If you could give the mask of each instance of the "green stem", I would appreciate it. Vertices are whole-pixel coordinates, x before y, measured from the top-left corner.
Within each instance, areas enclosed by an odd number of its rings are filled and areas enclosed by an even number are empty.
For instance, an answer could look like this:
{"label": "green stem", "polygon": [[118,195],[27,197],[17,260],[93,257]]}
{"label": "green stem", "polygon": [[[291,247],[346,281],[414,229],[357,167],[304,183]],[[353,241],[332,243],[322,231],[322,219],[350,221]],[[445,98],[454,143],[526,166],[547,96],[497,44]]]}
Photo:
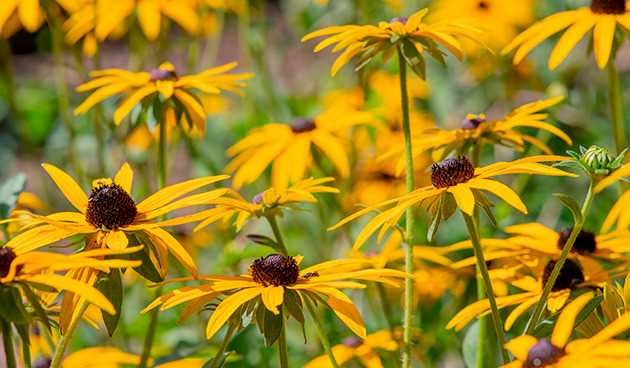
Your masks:
{"label": "green stem", "polygon": [[16,368],[16,362],[14,349],[12,337],[12,328],[9,322],[5,320],[0,318],[0,322],[2,331],[2,336],[5,354],[5,363],[7,368]]}
{"label": "green stem", "polygon": [[67,329],[58,343],[49,368],[57,368],[61,367],[61,366],[65,352],[72,339],[73,335],[81,320],[83,315],[87,309],[89,303],[82,301],[79,307],[77,314],[72,319]]}
{"label": "green stem", "polygon": [[209,368],[220,368],[223,360],[222,356],[225,352],[233,335],[236,331],[238,327],[235,323],[228,323],[228,329],[218,350]]}
{"label": "green stem", "polygon": [[289,368],[288,357],[288,351],[286,337],[286,331],[285,322],[284,318],[281,312],[282,321],[282,325],[281,332],[280,336],[278,340],[278,345],[280,364],[281,368]]}
{"label": "green stem", "polygon": [[608,95],[611,111],[611,117],[613,128],[613,132],[617,154],[623,151],[627,146],[627,142],[624,117],[623,103],[621,91],[621,84],[619,74],[612,58],[608,63],[607,69],[608,71]]}
{"label": "green stem", "polygon": [[15,326],[19,329],[18,331],[23,340],[21,345],[22,349],[22,353],[24,368],[32,368],[32,360],[30,348],[30,336],[28,332],[30,325],[23,325],[19,327]]}
{"label": "green stem", "polygon": [[[97,104],[94,108],[93,118],[94,120],[94,127],[97,143],[97,158],[99,174],[102,175],[106,175],[107,171],[106,148],[106,137],[105,120],[103,110],[101,104]],[[94,69],[101,69],[100,50],[97,49],[96,55],[94,57]]]}
{"label": "green stem", "polygon": [[159,125],[159,133],[158,156],[159,184],[160,189],[166,186],[167,177],[166,150],[167,136],[166,138],[167,125],[166,121],[162,121]]}
{"label": "green stem", "polygon": [[525,330],[524,334],[532,334],[535,328],[538,324],[540,320],[549,296],[574,243],[583,227],[584,222],[593,200],[593,182],[591,180],[581,211],[582,219],[575,222],[569,237],[562,250],[559,258],[556,262],[552,271],[543,289],[541,296],[529,321]]}
{"label": "green stem", "polygon": [[280,252],[281,251],[283,255],[288,256],[288,252],[281,233],[275,216],[273,215],[266,215],[265,217],[270,225],[272,229],[276,242],[280,248]]}
{"label": "green stem", "polygon": [[319,338],[322,345],[328,357],[333,368],[339,368],[339,365],[336,360],[332,351],[330,343],[321,323],[317,315],[314,307],[310,299],[308,298],[304,298],[304,302],[310,315],[313,320],[318,333]]}
{"label": "green stem", "polygon": [[[141,357],[140,361],[138,365],[139,368],[146,368],[148,365],[148,361],[150,360],[152,347],[154,342],[156,332],[159,318],[159,308],[155,308],[151,313],[149,325],[146,333]],[[158,287],[156,290],[154,299],[159,298],[162,294],[162,287]]]}
{"label": "green stem", "polygon": [[392,317],[392,312],[390,304],[388,303],[386,294],[384,286],[380,283],[376,283],[376,285],[381,302],[383,310],[390,333],[393,340],[396,340],[395,335],[395,324]]}
{"label": "green stem", "polygon": [[[400,48],[398,50],[399,72],[401,98],[402,120],[402,126],[405,138],[406,179],[406,187],[408,193],[414,191],[414,170],[409,111],[409,101],[407,89],[406,64]],[[403,324],[403,340],[404,346],[402,358],[402,368],[409,368],[411,363],[411,341],[413,306],[413,280],[406,277],[405,282]],[[405,272],[412,274],[414,266],[413,263],[413,231],[414,225],[413,210],[411,207],[406,210],[405,247]]]}
{"label": "green stem", "polygon": [[477,267],[484,281],[484,285],[491,309],[493,322],[495,331],[502,355],[503,359],[503,363],[509,362],[509,356],[504,346],[505,342],[503,331],[503,324],[499,313],[493,288],[479,238],[477,227],[474,218],[462,212],[473,247],[477,263]]}

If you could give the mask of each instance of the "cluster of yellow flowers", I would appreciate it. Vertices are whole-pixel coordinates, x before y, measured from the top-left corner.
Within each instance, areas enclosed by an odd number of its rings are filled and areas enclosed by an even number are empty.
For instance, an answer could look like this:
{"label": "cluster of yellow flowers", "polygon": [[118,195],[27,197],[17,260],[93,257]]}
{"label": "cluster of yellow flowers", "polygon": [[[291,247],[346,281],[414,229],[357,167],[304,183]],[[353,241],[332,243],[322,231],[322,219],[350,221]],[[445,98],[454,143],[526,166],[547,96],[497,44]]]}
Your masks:
{"label": "cluster of yellow flowers", "polygon": [[[0,250],[0,323],[8,367],[29,366],[43,326],[56,349],[40,352],[51,368],[96,366],[219,367],[225,363],[227,345],[237,332],[255,323],[268,346],[277,345],[281,368],[290,366],[286,323],[294,318],[306,333],[305,311],[310,315],[326,354],[310,361],[306,367],[338,367],[355,361],[367,367],[383,367],[381,352],[401,352],[403,368],[423,359],[413,351],[419,334],[415,311],[449,293],[461,297],[469,280],[476,280],[478,300],[462,307],[444,328],[459,331],[478,318],[479,330],[475,348],[478,366],[531,367],[597,367],[630,365],[630,341],[618,338],[630,329],[630,216],[625,208],[630,199],[624,180],[630,173],[630,163],[625,163],[626,133],[614,56],[623,41],[620,31],[630,31],[630,5],[622,0],[592,0],[590,6],[556,13],[517,33],[534,21],[533,0],[513,3],[502,0],[439,0],[432,7],[373,25],[334,25],[304,35],[303,43],[316,39],[315,53],[330,47],[337,54],[329,72],[334,76],[351,63],[368,77],[360,87],[330,92],[317,115],[254,127],[225,151],[230,160],[221,174],[199,177],[168,185],[170,133],[179,130],[187,139],[205,136],[211,110],[208,99],[230,93],[242,96],[253,73],[236,72],[236,61],[187,75],[168,61],[145,72],[111,68],[91,70],[75,91],[86,98],[73,109],[76,117],[93,112],[113,122],[112,129],[144,128],[156,145],[157,190],[140,200],[134,193],[134,169],[125,161],[112,177],[97,178],[83,188],[81,177],[47,162],[41,167],[74,209],[55,212],[32,193],[20,192],[8,219],[0,219],[6,235]],[[549,111],[564,101],[566,96],[553,96],[527,102],[502,116],[470,112],[456,128],[441,128],[414,103],[430,95],[428,58],[445,65],[449,54],[460,60],[471,57],[475,77],[489,73],[484,63],[501,63],[501,56],[515,51],[513,62],[519,65],[538,44],[566,29],[548,59],[548,69],[556,69],[586,34],[593,30],[592,49],[598,67],[609,71],[613,130],[617,156],[596,145],[557,155],[552,147],[573,145],[573,139],[556,125]],[[250,13],[248,2],[235,0],[0,0],[0,37],[7,39],[22,28],[33,33],[46,23],[63,34],[68,46],[81,42],[84,56],[94,57],[103,41],[140,30],[148,42],[158,40],[172,22],[194,37],[207,35],[218,12]],[[564,194],[555,195],[573,215],[573,226],[558,230],[539,222],[516,223],[499,222],[496,198],[525,215],[531,206],[522,200],[522,189],[498,179],[507,175],[571,178],[584,176],[589,186],[582,204]],[[122,322],[125,271],[133,270],[156,290],[156,298],[140,312],[152,314],[141,356],[109,346],[88,348],[65,355],[80,321],[105,328],[111,336]],[[266,221],[273,236],[246,234],[249,241],[272,249],[251,262],[243,274],[202,273],[193,250],[173,228],[183,225],[197,234],[211,225],[234,227],[234,233],[245,232],[259,219]],[[151,352],[159,312],[184,304],[181,320],[211,309],[204,335],[210,341],[226,326],[218,352],[213,357],[176,359],[160,365]],[[342,194],[336,203],[336,224],[322,209],[319,232],[345,230],[334,242],[351,244],[342,257],[313,264],[302,256],[306,249],[283,234],[279,221],[286,213],[323,202],[321,194]],[[369,331],[357,305],[343,290],[370,290],[373,285],[379,291],[389,329]],[[601,192],[618,185],[621,194],[597,234],[586,230],[591,205]],[[317,309],[326,306],[355,336],[333,346]],[[459,211],[469,239],[450,245],[440,244],[438,234]],[[485,161],[496,146],[514,153],[515,159]],[[483,229],[482,213],[507,236],[489,237]],[[268,176],[270,185],[250,199],[242,188],[263,182]],[[367,69],[396,58],[397,73]],[[19,332],[23,354],[13,354],[12,330]],[[377,251],[364,250],[373,238],[384,245]],[[117,97],[116,107],[109,115],[102,107]],[[391,309],[401,310],[402,323],[393,320]],[[426,231],[427,245],[420,244],[420,229]],[[104,358],[102,366],[92,363],[96,356]],[[625,276],[625,286],[614,282]],[[166,291],[174,283],[186,284]]]}

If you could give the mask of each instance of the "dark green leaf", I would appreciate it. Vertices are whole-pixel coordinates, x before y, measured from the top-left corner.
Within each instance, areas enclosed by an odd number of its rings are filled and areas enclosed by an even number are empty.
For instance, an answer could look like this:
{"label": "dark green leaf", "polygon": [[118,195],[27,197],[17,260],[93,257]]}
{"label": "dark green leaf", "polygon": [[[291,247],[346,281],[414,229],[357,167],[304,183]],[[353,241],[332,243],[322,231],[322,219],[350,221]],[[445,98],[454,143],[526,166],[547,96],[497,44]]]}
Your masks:
{"label": "dark green leaf", "polygon": [[272,346],[279,337],[283,326],[283,320],[282,313],[276,315],[269,311],[262,304],[262,308],[265,310],[265,314],[263,328],[263,335],[265,339],[266,346]]}
{"label": "dark green leaf", "polygon": [[574,199],[562,193],[554,193],[553,195],[559,199],[571,212],[573,216],[575,224],[583,224],[583,216],[580,207]]}
{"label": "dark green leaf", "polygon": [[139,260],[142,262],[140,266],[133,268],[136,272],[146,279],[153,282],[160,282],[164,280],[156,266],[157,260],[152,259],[150,252],[155,250],[153,243],[147,236],[141,233],[137,232],[130,238],[135,238],[135,244],[142,244],[145,246],[140,251],[126,255],[121,255],[120,258],[131,260]]}
{"label": "dark green leaf", "polygon": [[120,269],[112,269],[109,274],[100,277],[96,284],[96,288],[112,303],[116,311],[115,315],[111,315],[107,313],[102,313],[104,323],[110,336],[112,336],[120,320],[122,311],[123,293],[123,287]]}
{"label": "dark green leaf", "polygon": [[48,318],[48,315],[43,307],[39,298],[27,284],[21,284],[23,292],[34,311],[35,316],[50,330],[50,322]]}
{"label": "dark green leaf", "polygon": [[254,234],[249,234],[248,233],[247,238],[253,242],[260,245],[267,246],[277,251],[280,251],[280,248],[274,239],[271,238],[264,235]]}
{"label": "dark green leaf", "polygon": [[0,288],[0,315],[4,319],[15,324],[25,324],[29,323],[29,316],[23,304],[21,295],[17,288],[9,285],[2,285]]}
{"label": "dark green leaf", "polygon": [[0,219],[8,218],[10,214],[15,207],[19,194],[24,190],[26,182],[26,176],[21,173],[9,178],[0,185]]}

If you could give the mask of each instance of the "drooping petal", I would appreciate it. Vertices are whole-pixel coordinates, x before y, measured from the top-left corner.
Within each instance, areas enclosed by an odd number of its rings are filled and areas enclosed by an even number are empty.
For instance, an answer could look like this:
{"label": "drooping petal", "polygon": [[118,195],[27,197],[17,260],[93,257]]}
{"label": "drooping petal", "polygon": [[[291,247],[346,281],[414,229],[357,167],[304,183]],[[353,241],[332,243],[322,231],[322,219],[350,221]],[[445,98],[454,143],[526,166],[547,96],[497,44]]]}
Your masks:
{"label": "drooping petal", "polygon": [[604,69],[608,63],[610,56],[613,44],[616,25],[616,21],[615,16],[608,15],[606,16],[599,17],[594,29],[593,38],[593,49],[597,65],[600,69]]}
{"label": "drooping petal", "polygon": [[194,261],[191,256],[179,242],[178,240],[165,230],[161,228],[148,228],[143,231],[148,234],[151,239],[160,243],[165,247],[179,260],[182,265],[188,269],[190,273],[197,274],[197,268]]}
{"label": "drooping petal", "polygon": [[574,330],[576,317],[588,302],[593,299],[594,295],[592,292],[587,292],[578,297],[564,308],[555,325],[551,338],[551,343],[558,347],[564,347]]}
{"label": "drooping petal", "polygon": [[70,203],[78,210],[83,213],[85,213],[88,202],[88,198],[86,194],[71,176],[55,166],[50,164],[45,163],[41,165],[46,171]]}
{"label": "drooping petal", "polygon": [[261,294],[263,288],[256,287],[244,289],[233,294],[223,300],[212,314],[207,324],[206,331],[206,338],[211,339],[214,335],[225,323],[236,310],[243,304]]}
{"label": "drooping petal", "polygon": [[469,186],[473,188],[485,190],[492,193],[498,197],[502,199],[515,208],[521,212],[527,214],[527,208],[518,195],[510,188],[506,185],[500,182],[495,180],[485,179],[473,179],[468,182]]}
{"label": "drooping petal", "polygon": [[472,216],[474,211],[475,203],[474,196],[470,188],[466,185],[463,184],[459,184],[455,186],[449,187],[447,191],[453,195],[457,204],[461,211],[470,216]]}
{"label": "drooping petal", "polygon": [[266,308],[273,313],[277,315],[279,314],[278,306],[282,304],[284,299],[284,287],[280,286],[267,286],[262,291],[261,298]]}

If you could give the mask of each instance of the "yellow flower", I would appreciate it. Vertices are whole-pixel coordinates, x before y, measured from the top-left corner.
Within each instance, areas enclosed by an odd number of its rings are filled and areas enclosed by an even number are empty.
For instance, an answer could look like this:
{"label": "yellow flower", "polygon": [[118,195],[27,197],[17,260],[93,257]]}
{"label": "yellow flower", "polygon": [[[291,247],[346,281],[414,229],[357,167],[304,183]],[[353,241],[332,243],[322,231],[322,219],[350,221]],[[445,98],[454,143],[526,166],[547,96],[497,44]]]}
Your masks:
{"label": "yellow flower", "polygon": [[[69,11],[70,13],[68,18],[63,25],[63,30],[65,33],[65,42],[70,45],[74,45],[83,39],[82,50],[84,55],[88,57],[93,57],[96,53],[98,49],[98,43],[104,41],[107,36],[100,39],[95,35],[95,30],[101,22],[107,18],[106,14],[110,14],[109,12],[103,13],[103,0],[66,0],[74,3],[74,5]],[[122,36],[126,31],[125,25],[121,22],[107,35],[114,39]],[[125,0],[108,5],[114,8],[119,7],[125,7]]]}
{"label": "yellow flower", "polygon": [[[13,21],[14,20],[28,31],[32,33],[38,30],[45,20],[45,16],[44,9],[41,8],[40,0],[3,0],[0,4],[0,31],[4,32],[5,27],[10,26]],[[68,1],[64,0],[57,1],[58,4],[63,5],[67,3],[72,3],[72,0]],[[9,37],[12,33],[7,34]]]}
{"label": "yellow flower", "polygon": [[424,54],[428,53],[438,60],[443,61],[443,52],[439,46],[446,48],[460,60],[465,56],[459,38],[473,39],[482,32],[476,28],[463,23],[446,21],[429,24],[422,22],[429,9],[423,9],[408,17],[398,17],[388,22],[380,22],[378,26],[370,25],[348,25],[327,27],[310,33],[302,38],[302,42],[324,36],[328,37],[316,46],[314,51],[318,52],[332,45],[336,45],[332,51],[337,52],[344,50],[336,59],[331,69],[331,75],[334,75],[355,56],[359,56],[359,68],[366,64],[379,54],[383,54],[383,64],[399,47],[405,56],[407,63],[422,76],[424,68]]}
{"label": "yellow flower", "polygon": [[[450,158],[433,165],[431,176],[432,185],[419,188],[410,193],[381,203],[357,212],[347,217],[328,230],[334,230],[370,212],[388,207],[368,222],[358,235],[353,247],[357,249],[376,231],[381,228],[378,238],[382,239],[387,230],[395,227],[401,216],[405,213],[406,209],[416,205],[427,206],[434,216],[440,216],[444,219],[449,217],[457,207],[464,213],[471,216],[476,205],[485,207],[488,203],[488,199],[481,199],[484,191],[489,192],[504,200],[513,207],[522,212],[527,214],[527,208],[516,193],[512,189],[500,182],[491,178],[498,175],[521,174],[556,176],[574,176],[574,175],[540,163],[563,160],[562,156],[543,156],[530,157],[508,162],[499,162],[480,168],[475,169],[466,157]],[[444,201],[452,201],[453,197],[455,202],[452,207],[453,211],[447,214],[442,211]]]}
{"label": "yellow flower", "polygon": [[626,181],[626,179],[630,174],[630,163],[626,163],[610,172],[600,180],[598,182],[593,189],[595,193],[599,193],[615,183],[619,181]]}
{"label": "yellow flower", "polygon": [[565,60],[571,50],[576,46],[586,33],[593,29],[593,49],[597,65],[602,69],[608,64],[614,41],[615,31],[618,25],[630,30],[630,14],[628,5],[625,0],[591,0],[591,7],[583,7],[573,10],[558,12],[536,23],[520,34],[509,44],[503,49],[503,53],[507,54],[515,50],[514,64],[520,63],[529,53],[533,49],[546,39],[559,32],[566,30],[554,48],[548,60],[548,67],[553,70]]}
{"label": "yellow flower", "polygon": [[[561,130],[545,121],[548,115],[539,112],[563,101],[563,97],[555,97],[544,100],[532,102],[519,107],[501,119],[489,121],[485,114],[476,115],[468,114],[461,124],[459,129],[450,130],[432,129],[427,129],[415,134],[412,141],[414,156],[419,156],[429,151],[435,153],[439,159],[446,157],[454,152],[458,152],[474,144],[480,145],[489,144],[501,144],[512,148],[518,151],[522,151],[527,143],[534,145],[546,154],[551,154],[551,149],[544,143],[532,135],[521,132],[517,128],[534,128],[547,131],[565,141],[569,145],[573,144],[570,137]],[[392,156],[398,157],[397,172],[402,172],[405,166],[402,147],[396,146],[382,156],[382,160]]]}
{"label": "yellow flower", "polygon": [[351,127],[361,124],[367,124],[373,121],[372,113],[354,110],[353,108],[342,106],[336,106],[326,110],[313,119],[303,118],[298,118],[290,125],[279,123],[270,123],[253,130],[244,138],[228,149],[228,154],[234,158],[226,168],[226,172],[234,172],[233,186],[238,189],[243,185],[254,182],[265,170],[268,166],[272,166],[271,175],[273,187],[286,188],[291,182],[295,183],[306,176],[313,163],[312,146],[316,147],[323,155],[331,161],[341,177],[348,177],[350,173],[350,167],[347,149],[349,143],[346,135]]}
{"label": "yellow flower", "polygon": [[196,214],[186,215],[162,221],[157,219],[175,210],[200,205],[226,194],[227,189],[217,189],[194,195],[188,195],[190,192],[227,178],[226,175],[203,177],[167,186],[137,204],[131,196],[133,173],[129,165],[124,163],[113,180],[108,178],[94,180],[90,195],[86,194],[70,176],[60,169],[50,164],[43,164],[43,167],[65,196],[78,212],[60,212],[45,216],[33,216],[32,227],[14,238],[6,245],[21,244],[32,241],[32,249],[76,235],[88,236],[95,235],[98,246],[106,246],[112,249],[124,249],[128,244],[127,233],[146,236],[153,245],[159,268],[164,274],[168,263],[164,256],[169,250],[190,272],[196,272],[194,261],[182,246],[164,227],[189,223],[200,219]]}
{"label": "yellow flower", "polygon": [[302,180],[285,189],[270,188],[257,195],[250,201],[243,198],[240,194],[235,191],[231,191],[224,197],[212,200],[206,203],[216,205],[216,207],[211,209],[200,212],[198,216],[205,219],[195,227],[195,232],[213,223],[219,221],[228,221],[236,215],[235,226],[239,232],[251,217],[274,216],[281,213],[281,209],[288,209],[301,203],[316,203],[318,199],[312,194],[319,193],[339,193],[339,189],[324,184],[334,181],[334,178],[327,177],[316,179],[311,178]]}
{"label": "yellow flower", "polygon": [[[107,69],[90,72],[92,80],[77,87],[78,92],[93,91],[91,95],[80,105],[74,111],[75,115],[83,114],[95,105],[108,98],[120,94],[127,95],[118,106],[114,115],[114,124],[119,125],[126,116],[142,101],[161,101],[162,107],[166,111],[178,111],[177,121],[181,122],[183,127],[194,128],[203,133],[205,126],[206,112],[196,96],[196,91],[206,94],[218,94],[224,91],[239,93],[239,89],[245,86],[242,80],[248,79],[253,76],[247,73],[235,74],[224,74],[238,66],[235,61],[224,65],[206,70],[200,73],[182,76],[178,75],[173,65],[169,63],[163,63],[160,67],[149,72],[141,72],[135,73],[120,69]],[[159,110],[152,113],[162,116]]]}
{"label": "yellow flower", "polygon": [[[363,340],[356,337],[351,337],[344,340],[343,343],[333,346],[331,349],[337,363],[342,366],[355,359],[366,367],[382,367],[381,355],[383,351],[394,352],[398,350],[398,341],[393,338],[391,330],[383,330],[367,335]],[[305,365],[304,368],[327,368],[332,367],[330,360],[327,355],[322,355],[312,360]],[[396,338],[399,339],[401,334],[399,328],[396,332]]]}
{"label": "yellow flower", "polygon": [[97,347],[85,348],[74,352],[65,357],[62,363],[62,368],[121,368],[127,365],[138,365],[140,361],[140,357],[136,355],[120,351],[119,348],[104,346],[102,347]]}
{"label": "yellow flower", "polygon": [[302,308],[302,301],[324,303],[336,314],[349,329],[362,338],[366,338],[366,330],[360,314],[349,297],[339,289],[361,289],[366,286],[358,281],[370,281],[398,285],[401,278],[405,278],[407,274],[396,270],[367,268],[372,262],[355,259],[343,259],[324,262],[304,269],[300,269],[301,257],[294,257],[272,254],[253,261],[248,273],[240,276],[196,276],[171,280],[175,282],[193,280],[207,281],[201,286],[190,286],[177,289],[158,298],[142,311],[144,313],[159,306],[164,310],[183,303],[190,302],[184,314],[189,315],[224,293],[229,295],[219,303],[209,320],[206,329],[206,338],[211,339],[236,311],[241,310],[241,314],[251,313],[260,314],[256,309],[270,312],[274,315],[280,315],[284,306],[293,317],[295,312],[294,308],[287,308],[286,303],[292,303],[292,307]]}
{"label": "yellow flower", "polygon": [[[597,266],[591,269],[592,263],[580,264],[578,260],[566,259],[558,277],[553,286],[546,307],[552,314],[563,308],[569,299],[573,291],[588,289],[601,286],[615,276],[622,268],[613,269],[608,272]],[[516,306],[510,313],[505,321],[505,330],[510,330],[519,317],[525,313],[538,302],[543,292],[543,289],[557,261],[549,260],[537,279],[531,276],[525,276],[509,282],[510,285],[520,290],[510,295],[495,298],[499,309]],[[451,319],[447,325],[447,329],[453,328],[460,330],[474,319],[490,313],[490,305],[488,299],[483,299],[466,306]]]}
{"label": "yellow flower", "polygon": [[626,313],[593,336],[568,342],[574,330],[578,314],[593,297],[593,293],[586,293],[577,298],[564,309],[557,320],[550,339],[545,338],[541,339],[527,335],[520,336],[507,342],[505,346],[516,357],[514,361],[503,366],[507,368],[547,367],[564,368],[582,367],[587,368],[610,367],[621,367],[630,365],[630,341],[617,340],[613,338],[630,328],[630,314]]}

